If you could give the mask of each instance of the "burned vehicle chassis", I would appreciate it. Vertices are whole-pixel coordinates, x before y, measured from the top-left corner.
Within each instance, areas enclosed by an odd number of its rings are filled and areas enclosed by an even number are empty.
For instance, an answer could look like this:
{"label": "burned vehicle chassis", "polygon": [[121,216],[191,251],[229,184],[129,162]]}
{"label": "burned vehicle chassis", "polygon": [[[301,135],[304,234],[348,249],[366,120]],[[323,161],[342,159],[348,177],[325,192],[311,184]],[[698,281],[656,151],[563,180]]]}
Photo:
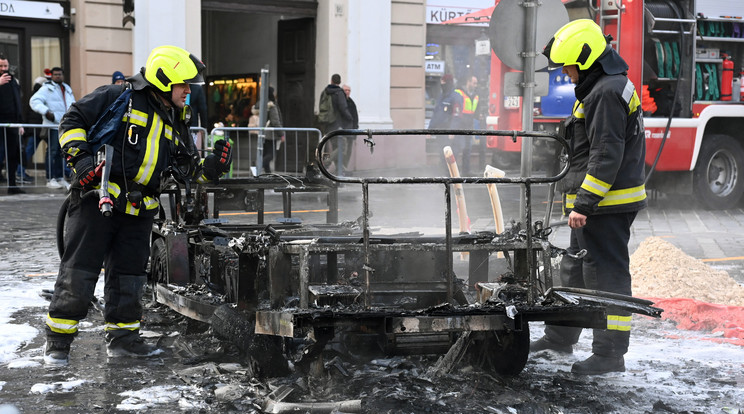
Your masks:
{"label": "burned vehicle chassis", "polygon": [[[171,220],[162,215],[153,232],[150,278],[158,301],[191,318],[210,323],[216,334],[231,339],[246,355],[256,376],[278,376],[288,373],[288,361],[315,373],[323,370],[322,353],[328,349],[358,360],[380,355],[443,354],[454,352],[453,344],[466,339],[468,345],[457,348],[474,364],[502,375],[517,375],[525,366],[529,351],[529,322],[536,321],[591,328],[605,329],[608,305],[655,317],[662,313],[651,302],[627,296],[552,286],[552,259],[566,252],[547,241],[551,228],[531,219],[532,184],[552,184],[567,174],[567,163],[556,176],[516,178],[452,177],[351,177],[332,175],[324,165],[323,148],[329,141],[338,136],[361,136],[372,151],[375,135],[500,135],[530,139],[551,139],[568,148],[564,138],[548,133],[516,131],[346,130],[330,132],[319,142],[316,152],[317,170],[310,164],[307,175],[288,181],[266,176],[197,186],[192,197],[177,187],[171,188]],[[371,235],[368,186],[376,184],[441,184],[444,190],[445,236],[424,236],[419,234]],[[458,184],[519,184],[525,201],[522,220],[501,233],[487,231],[452,235],[452,187]],[[259,215],[259,224],[233,225],[219,218],[220,209],[263,209],[263,191],[270,189],[284,194],[284,221],[266,226]],[[301,224],[291,219],[291,194],[310,191],[328,194],[328,224]],[[361,184],[363,210],[359,221],[337,224],[338,185]],[[458,253],[470,255],[466,279],[456,276],[453,256]],[[507,268],[489,284],[489,264],[496,255],[503,256]],[[209,194],[213,194],[213,213],[209,211]]]}

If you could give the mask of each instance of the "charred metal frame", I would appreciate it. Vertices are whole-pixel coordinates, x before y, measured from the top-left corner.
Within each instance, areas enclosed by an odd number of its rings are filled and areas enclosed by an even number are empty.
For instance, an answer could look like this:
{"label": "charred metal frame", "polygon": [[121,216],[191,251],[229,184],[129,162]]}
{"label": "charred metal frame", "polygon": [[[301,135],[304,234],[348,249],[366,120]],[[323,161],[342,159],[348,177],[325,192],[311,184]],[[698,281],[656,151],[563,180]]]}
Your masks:
{"label": "charred metal frame", "polygon": [[[447,302],[452,303],[454,274],[452,254],[453,250],[452,235],[451,187],[454,184],[519,184],[523,186],[525,201],[523,228],[526,232],[525,252],[533,252],[533,236],[531,200],[531,184],[547,184],[556,182],[567,174],[571,159],[571,152],[564,138],[553,133],[529,131],[463,130],[426,130],[339,130],[328,133],[321,140],[316,151],[316,158],[319,168],[325,176],[335,182],[353,184],[361,184],[363,197],[363,239],[365,259],[369,264],[369,184],[443,184],[445,201],[445,245],[449,278],[447,293]],[[539,138],[555,140],[563,147],[568,158],[561,171],[555,176],[541,177],[499,178],[477,177],[346,177],[332,174],[323,163],[323,149],[330,140],[337,136],[365,136],[364,142],[372,151],[375,145],[374,140],[375,135],[389,136],[394,135],[424,136],[429,135],[484,136],[508,136],[515,142],[518,137],[533,139]],[[536,266],[529,253],[525,263],[529,279],[528,303],[533,305],[537,299]],[[365,292],[365,306],[369,307],[369,282],[371,269],[365,269],[365,279],[367,288]],[[504,246],[514,248],[519,246]]]}
{"label": "charred metal frame", "polygon": [[[526,363],[525,329],[529,320],[600,329],[606,327],[606,306],[618,306],[633,312],[659,317],[661,311],[645,300],[600,292],[552,287],[551,257],[567,253],[548,242],[550,228],[532,220],[532,184],[552,184],[567,174],[571,159],[567,143],[562,137],[549,133],[529,131],[421,130],[338,130],[323,136],[316,150],[317,171],[308,165],[308,175],[293,184],[285,178],[266,176],[196,186],[194,198],[186,191],[185,204],[177,187],[170,192],[173,222],[162,217],[154,234],[151,267],[158,301],[191,318],[214,324],[211,317],[226,304],[233,304],[241,317],[251,322],[251,335],[304,341],[315,357],[336,334],[354,333],[377,342],[386,352],[431,353],[446,352],[461,332],[505,333],[504,343],[517,342],[516,348],[501,349]],[[466,177],[350,177],[331,174],[323,163],[323,148],[335,137],[361,136],[371,152],[375,146],[374,137],[400,135],[508,136],[517,139],[549,139],[557,141],[570,156],[559,173],[553,176],[508,178]],[[397,235],[372,237],[370,229],[369,184],[442,184],[444,192],[445,236]],[[360,184],[362,192],[361,236],[355,224],[302,225],[293,221],[265,226],[262,215],[255,225],[231,225],[218,218],[221,208],[263,210],[263,191],[270,189],[283,194],[285,219],[291,217],[291,193],[310,191],[328,193],[328,223],[337,223],[338,191],[339,184]],[[520,184],[526,202],[521,222],[500,233],[452,234],[452,186],[456,184]],[[503,252],[512,272],[497,283],[485,283],[482,272],[475,275],[473,260],[487,258],[491,252]],[[456,284],[453,255],[456,251],[472,253],[468,281],[478,289],[478,305],[473,307]],[[182,291],[198,284],[225,295],[221,303],[208,303],[183,295]],[[414,280],[408,280],[405,265],[390,265],[385,259],[405,260],[426,255],[428,269],[416,269]],[[344,255],[344,267],[364,270],[361,285],[339,283],[339,255]],[[373,296],[397,298],[416,295],[414,307],[373,300]],[[213,194],[214,208],[210,219],[207,194]],[[252,202],[247,198],[251,191],[259,196]],[[321,265],[321,255],[326,255],[325,269]],[[191,209],[183,207],[192,199]]]}
{"label": "charred metal frame", "polygon": [[[213,194],[214,206],[212,213],[212,218],[219,218],[220,210],[238,210],[256,212],[258,224],[264,224],[264,200],[266,191],[272,191],[282,194],[284,218],[291,218],[292,200],[292,195],[296,193],[326,193],[328,205],[327,223],[336,223],[338,219],[338,186],[319,174],[316,170],[310,168],[306,176],[271,175],[249,178],[224,179],[215,184],[211,183],[198,186],[198,192],[205,194]],[[176,208],[182,204],[180,187],[172,186],[162,192],[170,197],[171,217],[177,217],[181,214]],[[203,219],[209,216],[209,212],[205,211],[198,218]],[[203,201],[201,205],[207,207]]]}

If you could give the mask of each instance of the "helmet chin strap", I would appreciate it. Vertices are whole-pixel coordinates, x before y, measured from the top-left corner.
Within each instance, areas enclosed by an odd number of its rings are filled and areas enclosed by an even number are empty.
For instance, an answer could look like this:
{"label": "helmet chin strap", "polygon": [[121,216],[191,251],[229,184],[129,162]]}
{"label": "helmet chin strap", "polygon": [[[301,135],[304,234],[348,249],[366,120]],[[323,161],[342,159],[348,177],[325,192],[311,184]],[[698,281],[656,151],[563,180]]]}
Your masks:
{"label": "helmet chin strap", "polygon": [[171,98],[170,93],[161,91],[153,87],[153,92],[160,100],[161,109],[167,114],[167,116],[175,120],[177,111],[177,106],[172,102]]}
{"label": "helmet chin strap", "polygon": [[158,89],[156,89],[157,94],[172,108],[176,107],[175,103],[172,100],[172,90],[167,92],[164,92]]}
{"label": "helmet chin strap", "polygon": [[[153,91],[160,97],[164,100],[164,104],[168,105],[172,108],[176,107],[176,106],[172,99],[172,89],[169,91],[163,91],[161,90],[153,84],[151,82],[147,81],[150,86],[151,86]],[[143,77],[145,77],[145,69],[143,66],[140,71]]]}

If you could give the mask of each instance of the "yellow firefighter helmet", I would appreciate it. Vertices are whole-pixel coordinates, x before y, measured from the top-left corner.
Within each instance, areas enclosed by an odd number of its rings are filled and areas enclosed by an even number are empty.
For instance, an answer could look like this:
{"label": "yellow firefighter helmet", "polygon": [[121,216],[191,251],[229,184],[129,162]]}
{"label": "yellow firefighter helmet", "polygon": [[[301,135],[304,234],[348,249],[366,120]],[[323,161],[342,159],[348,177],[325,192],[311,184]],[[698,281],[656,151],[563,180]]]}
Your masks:
{"label": "yellow firefighter helmet", "polygon": [[161,46],[153,49],[148,58],[145,67],[144,77],[148,82],[162,92],[167,92],[171,91],[171,85],[180,83],[199,84],[204,83],[202,72],[206,66],[197,58],[182,48],[174,46]]}
{"label": "yellow firefighter helmet", "polygon": [[545,46],[543,53],[549,60],[551,68],[572,65],[577,65],[579,70],[585,70],[592,66],[597,59],[602,55],[609,46],[610,37],[606,37],[599,26],[591,19],[579,19],[570,22],[559,29]]}

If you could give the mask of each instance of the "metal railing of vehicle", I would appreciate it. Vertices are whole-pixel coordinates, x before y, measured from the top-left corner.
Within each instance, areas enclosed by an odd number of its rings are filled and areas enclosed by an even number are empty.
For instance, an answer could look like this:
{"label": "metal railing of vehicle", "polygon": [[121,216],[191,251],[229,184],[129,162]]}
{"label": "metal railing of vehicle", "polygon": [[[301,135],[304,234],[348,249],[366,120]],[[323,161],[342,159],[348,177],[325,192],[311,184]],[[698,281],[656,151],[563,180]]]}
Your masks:
{"label": "metal railing of vehicle", "polygon": [[[270,173],[284,175],[301,175],[305,173],[305,167],[313,158],[314,150],[322,135],[319,129],[312,128],[215,127],[210,133],[205,148],[207,154],[214,141],[221,139],[229,139],[232,146],[232,165],[229,178],[243,178]],[[271,170],[267,171],[264,166],[268,166]]]}
{"label": "metal railing of vehicle", "polygon": [[[445,247],[447,266],[451,276],[448,280],[447,299],[451,300],[453,296],[454,266],[452,254],[452,229],[451,188],[453,184],[520,184],[526,201],[524,216],[525,242],[527,251],[532,251],[534,231],[532,227],[531,184],[555,183],[566,175],[571,161],[571,153],[566,140],[562,137],[551,133],[532,131],[461,130],[440,130],[341,130],[333,131],[323,136],[316,149],[316,160],[321,173],[331,180],[336,182],[362,184],[362,215],[363,247],[366,264],[370,262],[369,193],[369,184],[443,184],[445,197]],[[568,157],[560,172],[555,176],[510,178],[502,177],[359,177],[339,176],[329,172],[324,163],[324,147],[331,140],[338,136],[355,137],[363,136],[364,143],[372,152],[375,146],[374,136],[397,136],[400,135],[423,136],[430,135],[475,136],[510,136],[515,142],[518,137],[530,139],[545,138],[556,140],[562,145]],[[536,267],[530,260],[527,265],[531,282],[536,279]],[[370,271],[366,269],[366,278],[369,283]]]}
{"label": "metal railing of vehicle", "polygon": [[[52,131],[57,134],[58,127],[50,125],[15,123],[2,123],[0,127],[0,158],[3,164],[2,166],[8,176],[5,181],[0,183],[0,187],[9,187],[8,179],[11,174],[16,175],[16,187],[35,187],[46,186],[48,174],[47,170],[53,166],[48,161],[55,156],[59,158],[59,165],[61,166],[63,175],[70,175],[66,172],[65,159],[58,145],[54,148],[50,147],[48,137]],[[18,166],[15,171],[9,171],[9,160],[17,154]],[[16,154],[11,154],[8,149],[15,147]],[[15,140],[15,145],[10,145],[9,139]],[[20,134],[21,127],[25,131]],[[41,149],[45,154],[38,153]]]}

